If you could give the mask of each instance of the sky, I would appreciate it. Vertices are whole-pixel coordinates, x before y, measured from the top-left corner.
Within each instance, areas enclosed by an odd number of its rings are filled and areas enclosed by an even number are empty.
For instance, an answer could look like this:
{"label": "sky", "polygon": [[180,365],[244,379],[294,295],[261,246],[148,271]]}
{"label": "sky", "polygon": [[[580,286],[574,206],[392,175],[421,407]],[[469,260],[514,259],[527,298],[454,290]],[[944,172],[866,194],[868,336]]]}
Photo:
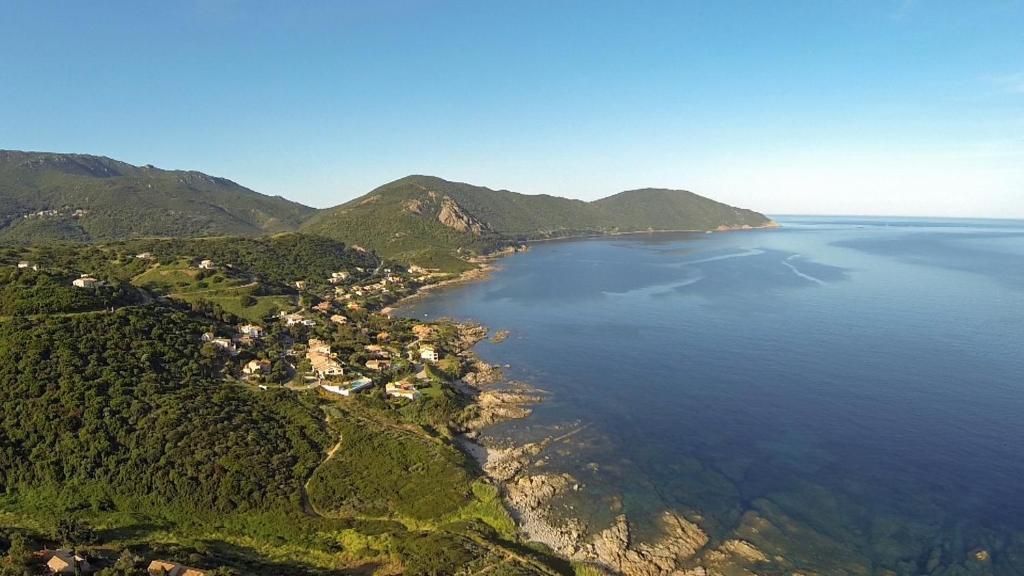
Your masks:
{"label": "sky", "polygon": [[407,174],[430,174],[494,188],[590,199],[640,187],[680,188],[771,214],[877,214],[1024,218],[1024,0],[825,0],[731,1],[479,0],[452,2],[411,0],[258,2],[223,0],[65,2],[42,0],[6,0],[0,9],[0,148],[101,154],[132,163],[201,171],[317,207],[333,206]]}

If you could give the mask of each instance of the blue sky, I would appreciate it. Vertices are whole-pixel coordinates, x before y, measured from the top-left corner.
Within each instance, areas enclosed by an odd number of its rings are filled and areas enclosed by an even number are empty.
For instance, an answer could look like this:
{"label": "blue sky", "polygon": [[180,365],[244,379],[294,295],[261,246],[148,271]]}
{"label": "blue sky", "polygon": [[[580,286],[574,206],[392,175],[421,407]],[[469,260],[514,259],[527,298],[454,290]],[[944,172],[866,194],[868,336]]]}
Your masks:
{"label": "blue sky", "polygon": [[334,205],[408,173],[424,173],[500,188],[589,199],[645,185],[686,189],[770,213],[840,213],[1024,217],[1024,0],[960,1],[903,0],[709,1],[705,2],[543,1],[246,2],[229,0],[59,2],[15,0],[0,7],[0,148],[97,153],[139,164],[200,170],[316,206]]}

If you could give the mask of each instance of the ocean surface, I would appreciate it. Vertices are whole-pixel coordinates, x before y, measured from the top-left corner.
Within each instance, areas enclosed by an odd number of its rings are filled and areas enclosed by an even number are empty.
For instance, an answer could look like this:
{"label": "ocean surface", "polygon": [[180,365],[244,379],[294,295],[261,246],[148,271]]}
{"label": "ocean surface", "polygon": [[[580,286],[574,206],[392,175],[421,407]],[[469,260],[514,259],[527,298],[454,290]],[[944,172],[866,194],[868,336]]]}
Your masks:
{"label": "ocean surface", "polygon": [[535,244],[530,251],[504,259],[490,280],[434,293],[402,310],[408,316],[473,320],[511,333],[507,340],[477,347],[484,360],[505,366],[507,377],[527,382],[549,393],[530,418],[493,427],[489,436],[523,441],[580,430],[550,450],[544,469],[574,474],[584,487],[559,504],[597,529],[622,512],[650,538],[659,511],[670,508],[692,517],[715,539],[743,536],[790,568],[835,573],[973,573],[1024,574],[1024,222],[936,219],[780,217],[781,229],[731,233],[647,235]]}

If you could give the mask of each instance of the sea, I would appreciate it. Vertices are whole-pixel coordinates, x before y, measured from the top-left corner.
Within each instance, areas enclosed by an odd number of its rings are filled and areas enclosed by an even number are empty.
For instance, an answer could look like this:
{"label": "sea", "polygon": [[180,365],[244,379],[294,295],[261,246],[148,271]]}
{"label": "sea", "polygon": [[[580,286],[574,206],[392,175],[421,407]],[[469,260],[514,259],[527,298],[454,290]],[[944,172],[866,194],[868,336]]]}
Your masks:
{"label": "sea", "polygon": [[545,398],[527,419],[500,424],[485,432],[491,441],[522,442],[567,434],[538,463],[544,470],[571,473],[583,488],[561,498],[557,508],[598,529],[625,513],[640,538],[656,538],[658,515],[667,508],[692,518],[715,542],[737,537],[753,543],[772,560],[775,571],[838,574],[1024,574],[1024,221],[1000,220],[828,217],[777,217],[782,228],[722,233],[652,234],[534,243],[527,252],[502,259],[489,280],[438,291],[402,309],[416,318],[472,320],[509,334],[502,342],[483,341],[476,350],[485,361],[506,367],[506,377],[542,389]]}

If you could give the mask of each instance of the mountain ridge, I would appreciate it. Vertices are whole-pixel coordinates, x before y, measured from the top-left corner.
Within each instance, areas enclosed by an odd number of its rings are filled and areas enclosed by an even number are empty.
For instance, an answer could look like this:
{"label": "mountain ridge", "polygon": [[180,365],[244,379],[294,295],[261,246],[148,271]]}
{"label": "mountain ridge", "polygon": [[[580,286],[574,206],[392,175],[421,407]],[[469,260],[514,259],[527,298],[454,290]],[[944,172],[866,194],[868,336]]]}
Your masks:
{"label": "mountain ridge", "polygon": [[722,203],[685,190],[639,187],[590,202],[546,194],[534,195],[459,182],[428,175],[409,175],[377,187],[366,194],[327,209],[316,209],[281,197],[264,195],[228,179],[192,170],[166,170],[150,165],[138,166],[100,155],[0,150],[0,242],[29,243],[40,241],[105,242],[150,237],[258,236],[283,232],[303,231],[358,245],[398,261],[451,271],[468,268],[468,259],[533,240],[641,232],[717,230],[773,226],[773,222],[762,214]]}
{"label": "mountain ridge", "polygon": [[375,249],[384,256],[429,267],[452,265],[455,258],[482,254],[520,242],[558,238],[640,232],[718,230],[775,226],[774,222],[760,213],[727,205],[688,191],[659,188],[644,188],[622,192],[590,202],[544,194],[533,195],[445,180],[436,176],[410,175],[380,186],[366,194],[335,207],[319,211],[301,226],[302,231],[333,237]]}
{"label": "mountain ridge", "polygon": [[137,166],[104,156],[77,154],[0,150],[0,239],[13,241],[60,240],[89,242],[121,240],[148,236],[193,237],[207,235],[237,235],[248,236],[292,230],[317,210],[278,196],[263,195],[228,179],[190,170],[166,170],[149,165]]}

